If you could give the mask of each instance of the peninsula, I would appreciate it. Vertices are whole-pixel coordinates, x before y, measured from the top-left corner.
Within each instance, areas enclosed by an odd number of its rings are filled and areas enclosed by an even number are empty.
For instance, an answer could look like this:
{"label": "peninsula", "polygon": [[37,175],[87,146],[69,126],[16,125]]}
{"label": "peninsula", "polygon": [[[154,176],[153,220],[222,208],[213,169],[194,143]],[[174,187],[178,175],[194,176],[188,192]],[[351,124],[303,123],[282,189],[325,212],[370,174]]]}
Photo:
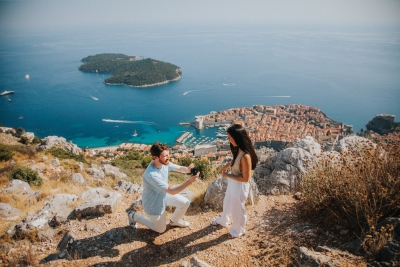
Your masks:
{"label": "peninsula", "polygon": [[128,56],[123,54],[107,53],[86,57],[81,60],[83,63],[78,69],[83,72],[100,73],[109,73],[113,76],[104,80],[104,84],[121,85],[126,85],[134,87],[143,87],[154,86],[167,83],[171,81],[176,81],[180,79],[182,70],[177,66],[169,63],[148,58],[144,59],[139,56]]}

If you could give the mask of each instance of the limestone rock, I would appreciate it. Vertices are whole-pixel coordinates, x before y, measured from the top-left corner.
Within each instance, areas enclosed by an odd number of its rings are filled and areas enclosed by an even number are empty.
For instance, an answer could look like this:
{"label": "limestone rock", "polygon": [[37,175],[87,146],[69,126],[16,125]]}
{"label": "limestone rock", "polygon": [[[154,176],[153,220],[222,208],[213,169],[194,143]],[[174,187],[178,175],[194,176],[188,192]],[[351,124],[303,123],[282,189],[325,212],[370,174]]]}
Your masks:
{"label": "limestone rock", "polygon": [[367,146],[371,146],[369,147],[374,148],[377,146],[371,141],[363,137],[357,136],[347,136],[339,141],[338,144],[335,145],[334,150],[338,152],[345,152],[350,150],[356,152],[361,150]]}
{"label": "limestone rock", "polygon": [[121,192],[128,193],[133,193],[142,192],[143,189],[138,184],[134,184],[130,182],[124,180],[120,180],[117,185],[117,186],[114,187],[114,190],[123,191]]}
{"label": "limestone rock", "polygon": [[105,164],[101,165],[101,167],[102,171],[103,170],[106,175],[112,175],[112,176],[120,179],[124,179],[128,177],[127,176],[126,174],[121,172],[119,168],[111,165],[109,164]]}
{"label": "limestone rock", "polygon": [[91,200],[81,204],[74,209],[71,215],[71,218],[76,219],[80,219],[88,217],[97,217],[102,216],[106,214],[113,213],[114,211],[115,206],[120,202],[120,198],[113,196],[115,197],[102,198]]}
{"label": "limestone rock", "polygon": [[79,198],[85,202],[76,207],[71,213],[71,218],[78,219],[89,217],[97,217],[102,216],[105,214],[112,213],[115,207],[121,200],[121,194],[114,192],[109,192],[103,188],[92,188],[80,194]]}
{"label": "limestone rock", "polygon": [[30,185],[26,182],[18,179],[13,179],[15,180],[10,181],[6,188],[3,191],[2,189],[2,194],[21,195],[27,195],[31,197],[34,197],[36,192],[35,191],[31,189]]}
{"label": "limestone rock", "polygon": [[319,156],[321,153],[321,145],[314,140],[311,136],[307,136],[303,139],[298,139],[296,138],[293,142],[291,146],[295,148],[301,148],[305,150],[313,155]]}
{"label": "limestone rock", "polygon": [[95,188],[92,188],[80,194],[79,197],[82,201],[87,201],[92,199],[96,199],[108,197],[108,192],[106,189],[99,187]]}
{"label": "limestone rock", "polygon": [[59,167],[60,166],[60,162],[58,158],[57,157],[53,159],[50,164],[51,167]]}
{"label": "limestone rock", "polygon": [[72,181],[80,184],[86,184],[86,182],[83,176],[81,175],[83,174],[78,173],[74,173],[72,176]]}
{"label": "limestone rock", "polygon": [[71,203],[77,200],[77,196],[69,194],[60,194],[49,197],[45,199],[48,201],[45,205],[39,212],[29,216],[25,218],[22,222],[15,225],[15,235],[22,238],[26,234],[34,230],[46,230],[48,227],[50,222],[53,218],[56,215],[64,209],[68,207]]}
{"label": "limestone rock", "polygon": [[97,178],[105,178],[105,174],[102,170],[95,168],[88,168],[86,169],[86,173],[88,173],[88,174],[93,176]]}
{"label": "limestone rock", "polygon": [[[204,197],[204,204],[208,204],[212,206],[216,209],[222,209],[226,190],[228,183],[227,179],[222,179],[224,178],[219,177],[208,186]],[[250,182],[251,188],[250,187],[251,192],[250,192],[247,200],[251,202],[251,197],[253,197],[253,201],[254,200],[259,198],[259,192],[257,184],[251,178]],[[249,203],[252,204],[254,203]]]}
{"label": "limestone rock", "polygon": [[9,220],[9,221],[18,219],[20,216],[25,215],[23,214],[25,213],[18,209],[13,207],[9,204],[4,203],[0,203],[0,219],[5,220]]}
{"label": "limestone rock", "polygon": [[298,258],[298,262],[300,267],[318,267],[322,266],[327,267],[341,267],[340,262],[334,259],[319,252],[317,252],[311,251],[304,247],[299,247],[297,251]]}
{"label": "limestone rock", "polygon": [[37,148],[38,151],[41,151],[49,149],[53,147],[58,147],[63,149],[76,155],[79,155],[82,151],[81,149],[74,144],[66,141],[66,139],[62,137],[53,136],[49,136],[44,138],[41,140],[41,143]]}
{"label": "limestone rock", "polygon": [[381,135],[396,131],[396,127],[398,131],[399,129],[399,123],[395,123],[395,117],[394,115],[386,114],[377,114],[371,121],[370,120],[366,126],[367,130],[371,130]]}
{"label": "limestone rock", "polygon": [[[254,179],[262,193],[267,194],[287,194],[297,189],[300,182],[301,176],[303,174],[311,167],[315,157],[309,152],[301,147],[299,146],[306,146],[307,149],[314,151],[314,153],[319,154],[320,152],[319,147],[308,140],[303,141],[297,141],[296,145],[297,147],[286,148],[264,162],[259,164],[254,171]],[[310,145],[315,149],[311,149]]]}

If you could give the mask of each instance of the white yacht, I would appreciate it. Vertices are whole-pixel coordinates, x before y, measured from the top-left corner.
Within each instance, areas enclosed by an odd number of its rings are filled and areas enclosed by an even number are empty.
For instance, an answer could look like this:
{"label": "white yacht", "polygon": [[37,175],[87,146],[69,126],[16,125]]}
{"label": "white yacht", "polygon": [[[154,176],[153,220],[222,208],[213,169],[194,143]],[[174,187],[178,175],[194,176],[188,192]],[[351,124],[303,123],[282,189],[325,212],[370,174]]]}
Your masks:
{"label": "white yacht", "polygon": [[15,92],[13,91],[9,91],[5,90],[1,93],[0,94],[1,96],[9,94],[13,94]]}
{"label": "white yacht", "polygon": [[136,129],[133,134],[133,136],[137,136],[138,135],[136,131]]}

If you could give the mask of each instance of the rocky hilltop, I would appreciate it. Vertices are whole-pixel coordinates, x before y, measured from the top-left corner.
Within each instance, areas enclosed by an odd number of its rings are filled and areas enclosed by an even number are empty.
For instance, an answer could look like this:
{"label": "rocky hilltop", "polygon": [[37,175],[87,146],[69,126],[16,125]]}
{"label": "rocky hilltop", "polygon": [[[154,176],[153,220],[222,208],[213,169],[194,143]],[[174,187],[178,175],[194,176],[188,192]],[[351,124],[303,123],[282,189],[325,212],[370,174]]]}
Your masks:
{"label": "rocky hilltop", "polygon": [[[183,229],[168,227],[165,233],[157,234],[141,226],[135,232],[129,227],[126,215],[127,209],[141,213],[141,184],[132,183],[128,176],[117,167],[99,162],[80,162],[69,159],[60,159],[44,153],[53,147],[61,148],[74,154],[82,153],[75,145],[57,137],[44,138],[37,148],[37,156],[19,157],[0,163],[0,173],[4,173],[14,165],[21,165],[37,172],[44,181],[42,187],[32,187],[26,182],[16,179],[3,183],[0,193],[0,220],[5,227],[0,250],[2,264],[17,265],[29,260],[29,264],[48,263],[52,266],[185,266],[272,266],[282,265],[319,266],[393,266],[400,261],[400,217],[387,218],[393,226],[393,238],[378,251],[380,262],[369,260],[363,248],[361,240],[351,235],[349,230],[339,225],[333,229],[323,229],[320,225],[301,219],[295,211],[301,200],[301,193],[297,191],[304,175],[319,158],[338,158],[346,155],[341,152],[360,150],[370,140],[357,136],[348,136],[339,141],[332,150],[326,151],[311,137],[295,140],[284,150],[262,157],[263,151],[258,151],[262,160],[255,170],[252,184],[253,200],[248,202],[248,222],[246,235],[237,239],[227,239],[228,229],[209,226],[210,222],[219,215],[226,186],[226,180],[218,178],[209,182],[201,181],[182,193],[195,204],[185,217],[191,223],[191,227]],[[204,190],[203,198],[192,191]]]}
{"label": "rocky hilltop", "polygon": [[400,122],[395,122],[395,117],[394,115],[386,114],[378,114],[380,115],[376,115],[371,121],[370,120],[366,126],[367,130],[370,130],[381,135],[387,134],[395,132],[399,133],[400,131]]}

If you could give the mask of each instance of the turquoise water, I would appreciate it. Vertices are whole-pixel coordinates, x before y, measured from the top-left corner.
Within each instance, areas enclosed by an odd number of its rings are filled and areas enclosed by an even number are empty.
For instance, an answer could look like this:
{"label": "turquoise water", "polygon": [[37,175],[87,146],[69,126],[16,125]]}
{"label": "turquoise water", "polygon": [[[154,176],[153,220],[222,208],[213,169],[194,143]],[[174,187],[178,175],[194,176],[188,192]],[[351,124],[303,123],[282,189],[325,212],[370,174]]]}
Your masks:
{"label": "turquoise water", "polygon": [[[16,94],[0,97],[0,123],[5,126],[23,128],[41,137],[52,135],[62,136],[82,147],[97,147],[115,145],[125,142],[135,142],[148,144],[159,141],[171,144],[184,131],[192,131],[195,137],[207,136],[214,137],[217,129],[197,130],[189,126],[178,126],[179,122],[193,121],[194,116],[236,107],[250,107],[255,104],[271,105],[299,103],[320,108],[325,114],[335,120],[351,124],[357,132],[377,114],[386,113],[395,115],[397,122],[400,115],[400,29],[395,27],[357,28],[325,28],[290,26],[258,26],[249,28],[183,28],[171,30],[161,29],[122,29],[104,32],[99,30],[38,34],[1,33],[0,46],[0,91],[13,90]],[[139,55],[172,63],[182,68],[182,80],[165,85],[147,88],[133,88],[125,86],[109,86],[101,83],[107,75],[78,72],[81,58],[99,53],[123,53],[129,55]],[[30,79],[24,79],[26,74],[30,75]],[[136,129],[138,136],[132,136]],[[120,122],[107,122],[102,119],[114,121]]]}

